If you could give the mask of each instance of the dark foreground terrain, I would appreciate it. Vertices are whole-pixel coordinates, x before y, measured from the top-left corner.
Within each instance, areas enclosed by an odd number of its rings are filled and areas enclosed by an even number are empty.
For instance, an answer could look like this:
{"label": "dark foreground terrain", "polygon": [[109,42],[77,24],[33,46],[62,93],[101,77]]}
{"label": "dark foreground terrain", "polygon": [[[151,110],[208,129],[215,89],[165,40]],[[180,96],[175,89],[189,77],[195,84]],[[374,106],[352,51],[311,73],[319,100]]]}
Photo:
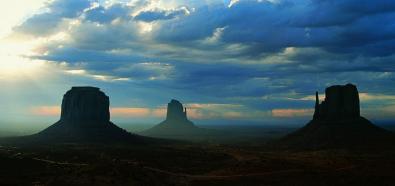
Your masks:
{"label": "dark foreground terrain", "polygon": [[123,145],[64,144],[60,145],[26,147],[0,146],[0,185],[395,185],[395,149],[338,150],[302,151],[269,150],[262,146],[245,146],[186,144],[145,146]]}

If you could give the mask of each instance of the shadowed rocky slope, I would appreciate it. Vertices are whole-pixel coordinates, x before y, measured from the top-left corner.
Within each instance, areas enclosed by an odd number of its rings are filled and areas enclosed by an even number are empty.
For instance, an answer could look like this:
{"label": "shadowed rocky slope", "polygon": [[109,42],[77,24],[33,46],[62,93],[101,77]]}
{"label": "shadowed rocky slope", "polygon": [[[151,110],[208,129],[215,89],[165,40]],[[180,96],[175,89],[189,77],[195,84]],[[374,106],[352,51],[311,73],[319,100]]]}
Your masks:
{"label": "shadowed rocky slope", "polygon": [[339,85],[328,87],[325,92],[325,100],[319,103],[318,92],[316,94],[316,99],[315,110],[313,118],[307,125],[293,133],[290,134],[277,142],[278,147],[315,149],[324,148],[351,148],[379,146],[391,144],[391,140],[394,139],[392,133],[374,125],[368,120],[360,116],[359,95],[356,86],[351,84],[343,85]]}

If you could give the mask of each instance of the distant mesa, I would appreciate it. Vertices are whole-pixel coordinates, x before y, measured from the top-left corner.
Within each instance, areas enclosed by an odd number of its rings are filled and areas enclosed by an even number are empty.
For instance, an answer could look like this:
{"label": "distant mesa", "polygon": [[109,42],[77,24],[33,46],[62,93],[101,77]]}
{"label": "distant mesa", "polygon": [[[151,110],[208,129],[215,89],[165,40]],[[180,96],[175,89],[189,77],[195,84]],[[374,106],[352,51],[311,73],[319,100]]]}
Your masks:
{"label": "distant mesa", "polygon": [[30,137],[36,140],[50,140],[56,142],[101,142],[122,141],[126,142],[131,140],[136,142],[145,140],[145,137],[132,134],[122,129],[115,125],[110,121],[109,102],[109,97],[98,88],[94,87],[72,87],[64,96],[62,102],[60,120],[46,129]]}
{"label": "distant mesa", "polygon": [[326,88],[325,93],[325,99],[320,103],[319,101],[318,92],[316,92],[315,112],[314,111],[313,119],[304,127],[290,134],[278,141],[277,145],[280,147],[293,148],[314,149],[327,148],[349,148],[374,146],[387,144],[393,137],[392,133],[385,130],[374,125],[368,120],[360,116],[360,107],[359,94],[356,86],[352,84],[348,84],[346,85],[337,85]]}
{"label": "distant mesa", "polygon": [[167,112],[166,119],[162,122],[148,130],[142,132],[140,134],[155,137],[169,138],[178,139],[182,139],[186,137],[190,137],[190,135],[198,135],[207,131],[201,128],[196,127],[193,122],[189,121],[187,117],[187,108],[183,107],[183,105],[178,100],[172,99],[167,106]]}

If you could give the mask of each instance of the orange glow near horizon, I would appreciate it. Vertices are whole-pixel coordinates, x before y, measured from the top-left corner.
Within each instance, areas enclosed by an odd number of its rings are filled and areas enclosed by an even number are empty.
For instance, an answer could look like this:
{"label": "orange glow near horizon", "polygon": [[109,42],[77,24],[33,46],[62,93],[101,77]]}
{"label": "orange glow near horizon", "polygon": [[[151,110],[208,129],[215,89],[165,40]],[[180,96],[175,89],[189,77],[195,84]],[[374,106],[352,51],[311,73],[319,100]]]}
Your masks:
{"label": "orange glow near horizon", "polygon": [[117,117],[146,117],[150,115],[151,113],[150,109],[146,108],[134,108],[120,107],[118,108],[111,108],[110,111],[111,115]]}
{"label": "orange glow near horizon", "polygon": [[[114,108],[110,108],[110,110],[111,116],[118,117],[129,117],[133,118],[134,117],[138,118],[157,117],[164,117],[166,114],[166,109],[162,108],[154,109],[147,108],[131,107],[112,107]],[[33,107],[29,110],[33,115],[42,116],[60,116],[61,112],[61,108],[58,106],[36,106],[38,107]]]}
{"label": "orange glow near horizon", "polygon": [[272,116],[275,117],[285,118],[290,117],[297,117],[308,116],[312,116],[312,115],[314,111],[313,109],[273,109],[272,112]]}
{"label": "orange glow near horizon", "polygon": [[61,110],[61,108],[57,106],[41,106],[37,107],[34,107],[30,109],[30,110],[33,115],[42,116],[60,116]]}

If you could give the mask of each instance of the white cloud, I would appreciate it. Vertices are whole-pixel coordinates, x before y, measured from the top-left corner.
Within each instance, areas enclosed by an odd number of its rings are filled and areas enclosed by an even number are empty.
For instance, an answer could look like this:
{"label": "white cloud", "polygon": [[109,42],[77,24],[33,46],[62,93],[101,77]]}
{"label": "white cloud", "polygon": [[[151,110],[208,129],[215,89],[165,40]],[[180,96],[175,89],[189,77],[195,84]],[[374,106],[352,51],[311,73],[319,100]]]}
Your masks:
{"label": "white cloud", "polygon": [[220,40],[223,33],[226,28],[227,27],[223,27],[219,28],[216,28],[213,33],[212,36],[209,37],[204,40],[204,43],[210,44],[214,44],[218,42]]}
{"label": "white cloud", "polygon": [[383,94],[366,93],[359,93],[360,100],[365,101],[377,101],[381,100],[384,101],[382,100],[386,101],[384,100],[391,101],[395,101],[395,95]]}
{"label": "white cloud", "polygon": [[[280,2],[280,0],[255,0],[255,1],[260,3],[263,2],[269,2],[275,4],[281,3]],[[230,8],[234,5],[242,1],[243,0],[230,0],[229,5],[228,3],[228,8]]]}
{"label": "white cloud", "polygon": [[231,0],[228,5],[228,8],[230,8],[235,4],[239,2],[241,0]]}
{"label": "white cloud", "polygon": [[66,64],[64,72],[67,74],[73,75],[76,76],[86,77],[101,81],[107,82],[122,81],[129,81],[132,79],[124,77],[119,77],[108,75],[96,74],[92,72],[88,72],[87,70],[81,69],[70,69]]}
{"label": "white cloud", "polygon": [[117,74],[123,74],[128,77],[130,77],[134,79],[142,79],[157,80],[161,80],[170,79],[173,75],[174,72],[175,74],[175,67],[172,65],[167,63],[153,62],[143,62],[141,63],[134,63],[127,65],[122,66],[114,70]]}

